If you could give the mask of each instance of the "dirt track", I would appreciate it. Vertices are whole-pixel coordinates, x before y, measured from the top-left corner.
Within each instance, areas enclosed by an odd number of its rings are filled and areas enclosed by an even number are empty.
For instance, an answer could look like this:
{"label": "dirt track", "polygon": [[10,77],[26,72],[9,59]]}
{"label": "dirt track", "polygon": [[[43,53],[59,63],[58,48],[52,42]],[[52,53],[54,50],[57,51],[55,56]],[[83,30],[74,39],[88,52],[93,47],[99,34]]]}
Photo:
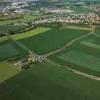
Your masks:
{"label": "dirt track", "polygon": [[[48,59],[46,59],[47,61],[54,64],[60,66],[58,67],[65,69],[63,70],[68,70],[78,75],[89,78],[90,79],[100,81],[100,77],[88,74],[84,72],[79,71],[68,67],[66,65],[65,67]],[[73,44],[74,43],[79,40],[93,34],[93,32],[90,32],[90,33],[83,35],[72,40],[63,47],[59,49],[56,50],[44,55],[46,57],[53,55],[62,51]]]}
{"label": "dirt track", "polygon": [[47,59],[48,62],[58,66],[60,68],[64,69],[66,71],[67,70],[72,72],[76,74],[81,76],[86,77],[93,80],[100,81],[100,77],[98,76],[91,75],[84,72],[79,71],[68,67],[67,66],[63,66],[59,64]]}
{"label": "dirt track", "polygon": [[85,27],[80,27],[76,26],[78,27],[74,26],[65,26],[61,28],[68,29],[75,29],[82,30],[86,30],[91,31],[92,29],[88,27],[89,28]]}
{"label": "dirt track", "polygon": [[43,56],[47,57],[55,54],[60,52],[69,47],[77,41],[90,35],[94,33],[90,32],[90,33],[83,35],[72,40],[65,44],[66,45],[61,48],[51,52],[44,55]]}

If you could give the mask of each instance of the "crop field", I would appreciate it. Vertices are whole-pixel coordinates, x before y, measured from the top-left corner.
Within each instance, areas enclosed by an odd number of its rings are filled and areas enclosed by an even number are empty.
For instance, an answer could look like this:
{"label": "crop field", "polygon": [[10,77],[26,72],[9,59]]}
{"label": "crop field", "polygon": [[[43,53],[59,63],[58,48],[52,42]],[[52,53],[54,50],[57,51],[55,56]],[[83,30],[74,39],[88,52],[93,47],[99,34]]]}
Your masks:
{"label": "crop field", "polygon": [[19,56],[25,53],[25,51],[15,43],[11,40],[8,40],[2,43],[0,43],[0,60],[3,60],[8,59],[14,57]]}
{"label": "crop field", "polygon": [[10,64],[6,62],[0,62],[0,84],[5,81],[6,81],[12,77],[13,77],[20,72],[20,69],[17,68],[11,64]]}
{"label": "crop field", "polygon": [[74,43],[69,47],[65,49],[65,50],[59,53],[52,56],[51,59],[55,60],[55,62],[59,62],[61,65],[68,66],[75,69],[80,70],[84,72],[91,73],[89,74],[94,74],[99,76],[100,74],[99,75],[100,71],[100,54],[99,56],[100,52],[100,37],[96,37],[95,35],[92,35],[88,36],[85,38],[79,40]]}
{"label": "crop field", "polygon": [[0,25],[0,35],[4,33],[9,33],[10,32],[11,33],[23,30],[29,26],[27,25]]}
{"label": "crop field", "polygon": [[[17,44],[16,43],[5,36],[6,37],[0,37],[0,60],[2,60],[14,57],[22,55],[25,55],[27,52]],[[40,33],[45,32],[51,29],[49,28],[37,28],[37,29],[29,31],[30,32],[20,33],[22,34],[17,34],[12,36],[14,39],[18,41],[18,40],[23,39],[27,37],[27,38],[33,36],[37,35],[38,34],[42,34]]]}
{"label": "crop field", "polygon": [[40,17],[40,16],[27,15],[25,15],[21,18],[16,19],[12,19],[1,21],[0,20],[0,25],[4,25],[12,23],[24,22],[34,20]]}
{"label": "crop field", "polygon": [[68,42],[74,38],[80,36],[80,35],[88,33],[89,31],[78,30],[74,29],[66,29],[68,30],[64,29],[53,28],[48,31],[41,33],[43,34],[38,34],[38,35],[31,37],[33,36],[26,38],[18,40],[32,50],[39,54],[44,54],[55,50],[62,47]]}
{"label": "crop field", "polygon": [[13,77],[7,81],[4,82],[0,84],[0,99],[3,100],[7,100],[8,98],[11,100],[48,100],[67,100],[99,100],[100,96],[99,94],[100,88],[100,82],[94,81],[96,80],[91,80],[87,78],[80,76],[79,76],[61,68],[58,67],[60,66],[52,63],[47,62],[43,64],[33,65],[31,66],[33,67],[25,71],[21,72]]}
{"label": "crop field", "polygon": [[[18,41],[25,46],[31,50],[39,54],[44,54],[55,50],[62,47],[69,41],[76,37],[81,36],[79,35],[84,34],[88,32],[88,31],[77,30],[73,29],[74,30],[70,29],[57,29],[41,27],[39,28],[34,29],[36,30],[31,30],[31,31],[19,34],[13,35],[12,36],[14,39]],[[2,41],[1,44],[2,44],[0,48],[0,52],[1,56],[0,58],[3,59],[13,57],[18,55],[18,56],[26,53],[25,52],[21,47],[17,47],[19,46],[11,40],[12,41],[8,42],[9,40],[3,43]],[[9,51],[6,49],[9,48]]]}
{"label": "crop field", "polygon": [[83,6],[71,6],[71,9],[75,11],[73,12],[80,13],[85,13],[92,12],[94,11],[90,9]]}
{"label": "crop field", "polygon": [[[100,76],[100,44],[100,37],[96,36],[95,34],[91,34],[88,30],[69,29],[45,27],[39,27],[35,29],[28,32],[26,32],[19,34],[12,35],[11,37],[25,46],[36,53],[42,55],[46,55],[49,53],[54,52],[53,55],[47,57],[47,59],[43,63],[35,64],[30,65],[30,68],[26,70],[21,70],[19,69],[11,63],[5,62],[7,61],[1,62],[0,63],[0,100],[12,100],[65,100],[99,100],[100,98],[100,82],[93,78],[87,77],[83,75],[77,74],[67,68],[71,68],[90,75]],[[8,59],[22,55],[26,55],[27,53],[26,51],[22,49],[19,45],[14,42],[13,40],[7,39],[5,37],[0,40],[0,60],[4,60]],[[65,45],[65,48],[60,51],[56,53],[54,51],[64,47]]]}

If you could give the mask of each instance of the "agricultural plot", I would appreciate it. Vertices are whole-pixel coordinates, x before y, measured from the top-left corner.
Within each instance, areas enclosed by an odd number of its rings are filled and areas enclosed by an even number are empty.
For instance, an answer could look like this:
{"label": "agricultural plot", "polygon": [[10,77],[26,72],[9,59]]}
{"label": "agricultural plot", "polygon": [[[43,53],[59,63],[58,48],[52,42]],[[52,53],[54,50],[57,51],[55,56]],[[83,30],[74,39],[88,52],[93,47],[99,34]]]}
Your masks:
{"label": "agricultural plot", "polygon": [[23,30],[29,26],[27,25],[0,25],[0,35],[2,35],[4,33],[11,33],[18,32],[22,30]]}
{"label": "agricultural plot", "polygon": [[[100,58],[87,54],[79,52],[74,51],[70,51],[60,56],[59,58],[63,60],[80,66],[77,67],[81,66],[85,66],[83,67],[89,68],[93,70],[98,71],[100,72]],[[93,67],[92,68],[92,66],[93,66]]]}
{"label": "agricultural plot", "polygon": [[43,34],[37,34],[39,35],[29,37],[22,39],[18,40],[30,49],[39,54],[44,54],[55,50],[62,47],[68,42],[74,38],[86,33],[90,32],[88,31],[79,30],[73,29],[65,29],[53,28],[48,31],[41,33]]}
{"label": "agricultural plot", "polygon": [[92,12],[94,11],[90,9],[83,6],[72,6],[71,9],[75,11],[73,12],[79,13],[80,14],[81,13],[85,13]]}
{"label": "agricultural plot", "polygon": [[3,100],[7,100],[8,98],[11,100],[48,100],[67,100],[99,100],[100,98],[99,92],[100,90],[100,82],[93,80],[91,80],[87,78],[80,76],[79,76],[61,68],[59,68],[59,65],[54,64],[47,62],[47,63],[35,65],[31,65],[33,66],[28,70],[21,72],[7,81],[6,81],[1,84],[0,85],[0,99]]}
{"label": "agricultural plot", "polygon": [[33,15],[35,16],[31,15],[24,15],[23,17],[15,19],[11,19],[2,21],[0,21],[0,25],[4,25],[12,23],[25,22],[34,20],[42,16],[40,15],[41,16],[37,16]]}
{"label": "agricultural plot", "polygon": [[52,29],[50,28],[42,27],[38,27],[38,28],[25,32],[24,32],[20,34],[16,34],[11,36],[16,40],[20,40],[26,38],[32,37],[36,35],[43,34],[43,33],[48,31]]}
{"label": "agricultural plot", "polygon": [[79,70],[83,72],[89,73],[91,74],[100,75],[99,72],[100,74],[100,54],[99,56],[100,52],[100,40],[99,40],[100,38],[97,37],[93,35],[89,35],[91,36],[88,36],[84,38],[79,40],[71,45],[70,47],[66,48],[67,49],[63,51],[57,54],[56,54],[53,56],[51,58],[62,65],[71,67],[71,68]]}
{"label": "agricultural plot", "polygon": [[[99,38],[93,35],[87,36],[83,38],[78,38],[81,36],[85,35],[89,33],[89,31],[72,29],[47,28],[36,28],[35,30],[31,30],[31,31],[20,34],[12,35],[13,38],[21,43],[31,50],[39,54],[45,54],[53,51],[62,47],[71,41],[72,44],[67,47],[62,51],[49,57],[50,60],[45,61],[42,63],[30,65],[31,68],[24,71],[19,70],[14,66],[4,62],[5,63],[0,63],[0,100],[7,100],[9,97],[9,100],[63,100],[93,100],[99,100],[100,98],[100,82],[95,80],[90,79],[74,73],[72,71],[68,71],[65,67],[71,68],[84,72],[89,73],[96,74],[100,73],[100,61],[99,63],[100,57],[99,42]],[[4,43],[3,39],[0,44],[0,60],[2,60],[20,55],[25,55],[26,53],[23,49],[18,46],[14,41],[8,39]],[[74,42],[73,43],[73,39],[78,40]],[[79,39],[74,39],[77,38]]]}
{"label": "agricultural plot", "polygon": [[10,64],[6,62],[2,62],[2,64],[0,61],[0,84],[5,81],[6,81],[11,78],[13,77],[20,72],[20,69],[17,68],[11,64]]}
{"label": "agricultural plot", "polygon": [[15,43],[11,40],[8,40],[2,43],[0,43],[0,60],[4,60],[10,58],[22,55],[26,52]]}
{"label": "agricultural plot", "polygon": [[[8,37],[7,39],[6,35],[5,37],[0,37],[0,60],[8,59],[9,58],[15,57],[27,54],[27,51],[26,51],[13,41],[11,39],[10,41]],[[24,33],[12,35],[13,38],[17,41],[21,39],[23,39],[27,37],[27,38],[33,36],[38,35],[36,34],[40,34],[49,30],[51,29],[49,28],[38,28],[33,30],[32,30],[28,32],[24,32]]]}

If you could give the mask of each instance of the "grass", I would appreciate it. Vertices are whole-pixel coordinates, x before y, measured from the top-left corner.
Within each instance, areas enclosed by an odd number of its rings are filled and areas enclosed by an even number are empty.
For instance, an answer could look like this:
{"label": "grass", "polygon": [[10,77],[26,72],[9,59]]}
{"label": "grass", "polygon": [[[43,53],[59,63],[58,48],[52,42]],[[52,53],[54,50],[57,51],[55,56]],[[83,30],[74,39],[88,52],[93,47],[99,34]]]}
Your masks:
{"label": "grass", "polygon": [[0,34],[7,33],[11,32],[9,33],[11,33],[23,30],[29,26],[26,25],[0,25]]}
{"label": "grass", "polygon": [[13,19],[2,21],[0,21],[0,25],[3,25],[12,23],[25,22],[29,21],[34,20],[40,17],[40,16],[27,15],[23,15],[25,16],[22,18],[15,19],[11,20]]}
{"label": "grass", "polygon": [[[44,27],[41,27],[37,28],[33,30],[19,34],[12,35],[12,37],[16,40],[20,42],[33,51],[39,54],[42,54],[50,52],[62,47],[68,42],[74,38],[87,33],[88,31],[77,30],[75,29],[76,30],[68,29],[64,29],[52,28]],[[6,59],[17,56],[22,55],[26,54],[25,53],[25,51],[19,47],[20,46],[16,45],[17,44],[10,41],[9,43],[6,39],[6,42],[2,42],[2,40],[4,40],[7,38],[3,37],[2,38],[0,46],[1,45],[0,53],[2,56],[0,58],[1,60]],[[8,50],[9,48],[9,52]]]}
{"label": "grass", "polygon": [[11,40],[8,40],[2,43],[0,43],[0,60],[4,60],[7,59],[18,56],[25,54],[25,51],[21,48],[15,43]]}
{"label": "grass", "polygon": [[[80,52],[72,51],[70,51],[64,54],[59,56],[59,58],[65,61],[67,61],[73,64],[80,65],[80,66],[92,69],[92,70],[100,72],[100,61],[99,63],[100,59],[100,58],[87,54]],[[79,67],[78,65],[77,67]]]}
{"label": "grass", "polygon": [[82,41],[81,44],[82,44],[89,47],[93,48],[98,49],[100,50],[100,45],[96,44],[86,41]]}
{"label": "grass", "polygon": [[[86,38],[76,42],[69,48],[65,48],[67,49],[50,57],[50,59],[57,63],[58,64],[47,62],[46,62],[39,64],[35,64],[31,65],[31,68],[23,71],[21,71],[14,66],[5,62],[0,63],[0,100],[52,100],[99,100],[100,98],[100,82],[83,77],[66,70],[66,69],[59,67],[59,65],[71,67],[78,70],[89,73],[94,73],[94,68],[97,70],[96,67],[91,66],[98,64],[98,66],[100,65],[98,59],[96,59],[100,57],[100,50],[96,50],[95,48],[91,49],[91,48],[84,45],[81,45],[81,41],[87,41],[97,43],[99,44],[99,39],[98,39],[93,36],[90,36]],[[88,31],[66,29],[62,29],[54,28],[56,29],[46,28],[35,28],[37,29],[33,30],[21,34],[13,35],[13,38],[19,41],[32,50],[40,54],[46,53],[62,47],[68,42],[74,38],[75,38],[84,34],[88,33]],[[15,55],[26,54],[26,52],[24,51],[17,45],[10,40],[6,40],[8,41],[2,42],[0,44],[0,57],[5,59],[6,57],[9,58],[12,54],[12,58]],[[80,66],[81,60],[86,61],[88,64],[89,59],[91,61],[95,61],[94,63],[92,62],[90,68],[86,68],[85,65]],[[68,61],[60,60],[64,58],[66,60],[68,57],[75,62],[75,65],[73,62],[69,63]],[[59,59],[58,58],[59,56],[63,57]],[[99,67],[98,70],[100,70]],[[69,51],[74,51],[72,52]]]}
{"label": "grass", "polygon": [[21,71],[14,66],[13,65],[6,62],[0,62],[0,84],[5,81],[13,77]]}
{"label": "grass", "polygon": [[92,12],[94,11],[90,9],[82,6],[72,6],[71,9],[75,11],[73,12],[80,13],[78,14],[83,13],[87,13]]}
{"label": "grass", "polygon": [[[11,40],[10,40],[5,37],[1,37],[1,38],[0,42],[1,40],[0,47],[0,53],[1,57],[0,55],[0,60],[8,59],[9,58],[18,56],[23,55],[24,55],[28,52],[24,52],[26,51],[24,50]],[[16,40],[18,40],[31,37],[31,36],[35,37],[33,36],[40,34],[49,30],[51,29],[49,28],[36,28],[36,29],[26,32],[25,32],[21,34],[16,34],[11,36]]]}
{"label": "grass", "polygon": [[37,53],[42,54],[50,52],[62,47],[68,42],[74,38],[86,33],[88,33],[88,31],[77,30],[71,29],[66,29],[52,28],[51,30],[44,32],[41,34],[35,35],[37,36],[32,36],[27,38],[21,39],[20,42],[27,46],[29,48]]}
{"label": "grass", "polygon": [[[99,53],[100,55],[100,50],[96,48],[91,48],[89,44],[89,46],[81,44],[83,41],[88,41],[89,43],[96,44],[95,46],[99,45],[100,41],[99,43],[99,39],[96,39],[98,38],[92,35],[90,36],[89,36],[76,42],[71,46],[69,48],[65,48],[67,49],[63,51],[50,57],[50,59],[51,59],[56,62],[64,66],[68,66],[74,69],[80,70],[80,71],[95,75],[100,76],[100,71],[99,73],[100,68],[99,63],[100,56]],[[70,54],[70,51],[72,51],[76,52],[76,54],[74,53]],[[62,55],[65,57],[62,57],[63,59],[58,58]]]}
{"label": "grass", "polygon": [[32,36],[34,36],[40,34],[44,32],[46,32],[50,30],[50,28],[40,27],[37,28],[29,31],[28,32],[24,32],[20,34],[16,34],[12,36],[15,40],[18,40],[31,37]]}
{"label": "grass", "polygon": [[73,74],[73,73],[58,67],[57,65],[46,62],[44,64],[32,65],[32,68],[31,68],[20,73],[13,77],[7,81],[6,81],[1,84],[0,85],[0,99],[3,100],[7,100],[8,98],[11,100],[48,100],[85,100],[99,100],[100,96],[99,94],[100,88],[100,82],[93,80],[91,80],[87,78]]}

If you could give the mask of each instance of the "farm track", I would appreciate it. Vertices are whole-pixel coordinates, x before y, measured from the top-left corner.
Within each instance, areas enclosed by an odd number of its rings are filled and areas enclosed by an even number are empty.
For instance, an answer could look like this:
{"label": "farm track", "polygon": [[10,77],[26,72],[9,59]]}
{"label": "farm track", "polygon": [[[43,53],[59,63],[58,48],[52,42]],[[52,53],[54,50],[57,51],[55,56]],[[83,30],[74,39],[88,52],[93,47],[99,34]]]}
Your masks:
{"label": "farm track", "polygon": [[[48,59],[46,59],[47,61],[53,64],[57,65],[61,68],[62,68],[66,71],[67,70],[72,72],[76,74],[81,76],[86,77],[93,80],[100,81],[100,77],[93,75],[83,72],[82,72],[78,70],[73,69],[66,66],[65,67]],[[95,33],[91,32],[85,35],[83,35],[72,40],[63,47],[59,49],[56,50],[44,55],[46,58],[57,53],[58,53],[62,51],[73,44],[77,41],[86,37]]]}
{"label": "farm track", "polygon": [[86,77],[93,80],[100,81],[100,77],[88,74],[84,72],[79,71],[68,67],[67,66],[63,66],[48,59],[46,59],[48,62],[58,66],[60,68],[61,68],[66,71],[70,71],[76,74],[81,76]]}
{"label": "farm track", "polygon": [[100,38],[100,35],[96,34],[97,33],[92,34],[98,38]]}
{"label": "farm track", "polygon": [[[72,72],[76,74],[81,76],[86,77],[93,80],[100,81],[100,77],[88,74],[84,72],[79,71],[68,67],[67,66],[63,66],[48,59],[47,58],[48,57],[55,54],[60,52],[74,44],[75,42],[88,36],[93,34],[96,35],[92,32],[89,32],[89,33],[76,38],[72,40],[66,44],[65,45],[65,46],[61,48],[51,52],[43,55],[45,57],[46,57],[46,61],[53,64],[58,66],[60,68],[64,69],[66,71],[67,70]],[[28,50],[26,51],[32,52],[30,51],[29,50],[29,49],[25,47],[23,46],[25,45],[23,45],[18,42],[14,40],[12,41],[17,42],[15,43],[21,46],[19,47],[23,47],[21,48]],[[7,36],[12,39],[11,37],[9,37],[10,36],[6,34]]]}
{"label": "farm track", "polygon": [[73,26],[66,26],[61,28],[68,29],[75,29],[82,30],[91,31],[91,28],[82,27],[78,27],[77,25],[77,27]]}
{"label": "farm track", "polygon": [[75,42],[88,36],[94,34],[91,32],[89,33],[76,38],[71,40],[71,41],[66,44],[65,45],[65,46],[61,48],[51,52],[43,55],[44,57],[48,57],[55,54],[60,52],[74,44]]}

